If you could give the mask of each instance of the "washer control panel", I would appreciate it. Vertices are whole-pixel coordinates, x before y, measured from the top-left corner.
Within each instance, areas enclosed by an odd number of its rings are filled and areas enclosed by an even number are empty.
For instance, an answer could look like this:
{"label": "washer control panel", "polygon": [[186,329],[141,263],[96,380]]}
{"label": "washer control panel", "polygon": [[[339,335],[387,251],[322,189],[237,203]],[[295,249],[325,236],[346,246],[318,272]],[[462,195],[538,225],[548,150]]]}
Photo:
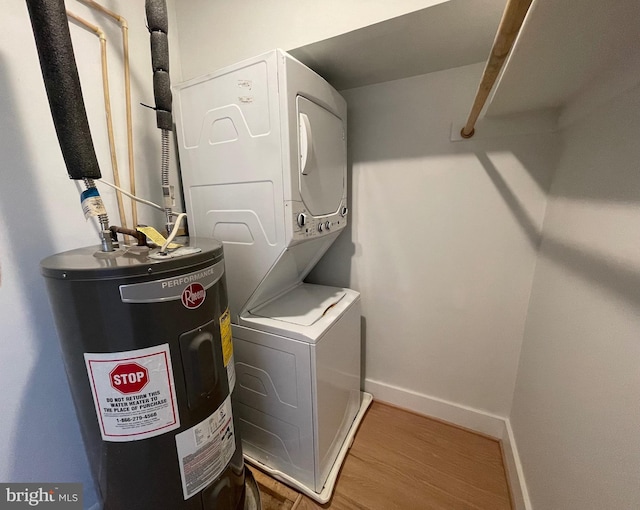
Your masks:
{"label": "washer control panel", "polygon": [[302,203],[294,203],[291,209],[293,229],[293,239],[297,241],[323,236],[339,230],[347,226],[347,218],[349,211],[344,200],[336,213],[328,215],[313,217],[306,209]]}

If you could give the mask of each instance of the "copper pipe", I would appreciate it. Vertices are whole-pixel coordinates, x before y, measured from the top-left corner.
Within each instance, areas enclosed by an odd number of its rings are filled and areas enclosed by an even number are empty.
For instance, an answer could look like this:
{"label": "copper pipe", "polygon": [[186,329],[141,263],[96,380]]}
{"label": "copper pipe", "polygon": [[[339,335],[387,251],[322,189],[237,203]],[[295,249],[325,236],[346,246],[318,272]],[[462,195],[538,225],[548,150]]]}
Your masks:
{"label": "copper pipe", "polygon": [[145,234],[136,230],[130,229],[124,227],[116,226],[111,226],[110,231],[115,234],[119,233],[133,237],[137,240],[138,246],[147,246],[147,239]]}
{"label": "copper pipe", "polygon": [[[101,49],[101,64],[102,70],[103,90],[107,128],[110,150],[111,161],[113,172],[114,182],[116,186],[120,187],[120,181],[116,154],[110,98],[108,78],[107,55],[107,40],[105,35],[101,28],[94,24],[67,10],[67,16],[79,23],[84,27],[96,34],[100,41]],[[116,190],[116,195],[120,219],[120,221],[126,228],[126,218],[122,194]]]}
{"label": "copper pipe", "polygon": [[[136,195],[134,158],[133,139],[132,116],[131,89],[129,49],[128,30],[128,24],[126,19],[121,15],[110,10],[93,0],[78,0],[82,3],[101,12],[110,17],[120,24],[122,33],[124,73],[127,132],[128,154],[128,164],[130,187],[131,194]],[[137,226],[138,222],[137,211],[137,205],[135,201],[131,201],[133,227]]]}

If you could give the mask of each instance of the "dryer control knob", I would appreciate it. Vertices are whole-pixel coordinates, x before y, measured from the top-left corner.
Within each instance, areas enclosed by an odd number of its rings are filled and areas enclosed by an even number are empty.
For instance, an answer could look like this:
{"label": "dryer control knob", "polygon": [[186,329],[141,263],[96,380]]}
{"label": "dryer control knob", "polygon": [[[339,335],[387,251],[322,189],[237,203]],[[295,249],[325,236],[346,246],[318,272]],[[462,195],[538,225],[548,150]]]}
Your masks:
{"label": "dryer control knob", "polygon": [[348,214],[348,208],[346,207],[342,207],[341,212],[340,210],[340,214],[343,218],[344,217]]}
{"label": "dryer control knob", "polygon": [[326,221],[325,225],[325,229],[328,230],[330,230],[331,226],[331,222],[330,221]]}
{"label": "dryer control knob", "polygon": [[303,213],[299,213],[297,217],[297,223],[299,227],[303,227],[306,224],[307,220],[307,215]]}
{"label": "dryer control knob", "polygon": [[318,232],[323,232],[324,229],[324,225],[321,223],[319,223],[317,229],[318,227]]}

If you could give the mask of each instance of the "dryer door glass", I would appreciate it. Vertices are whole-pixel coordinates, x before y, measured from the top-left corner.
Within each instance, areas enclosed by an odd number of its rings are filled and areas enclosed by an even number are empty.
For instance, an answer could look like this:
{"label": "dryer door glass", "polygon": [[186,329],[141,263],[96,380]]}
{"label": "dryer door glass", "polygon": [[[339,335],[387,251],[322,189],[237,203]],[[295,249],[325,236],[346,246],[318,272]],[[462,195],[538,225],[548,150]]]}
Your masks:
{"label": "dryer door glass", "polygon": [[297,96],[297,110],[299,135],[298,139],[299,189],[303,202],[310,213],[315,216],[320,216],[337,212],[346,193],[346,142],[342,120],[327,110],[302,96]]}

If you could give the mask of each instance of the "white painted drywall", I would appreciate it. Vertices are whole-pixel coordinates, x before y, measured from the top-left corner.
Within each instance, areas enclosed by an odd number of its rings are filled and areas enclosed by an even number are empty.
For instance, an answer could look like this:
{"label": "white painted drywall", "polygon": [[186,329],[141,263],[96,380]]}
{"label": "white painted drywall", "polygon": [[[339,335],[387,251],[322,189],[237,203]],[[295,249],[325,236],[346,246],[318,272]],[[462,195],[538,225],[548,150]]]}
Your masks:
{"label": "white painted drywall", "polygon": [[[362,292],[366,337],[366,375],[370,380],[504,416],[509,412],[535,259],[536,245],[555,156],[554,136],[547,134],[455,143],[449,141],[451,122],[462,122],[472,101],[482,70],[481,64],[346,91],[349,108],[349,145],[353,179],[351,230],[343,235],[310,277],[312,281],[351,286]],[[187,79],[275,47],[294,48],[438,3],[431,1],[318,3],[280,0],[274,3],[251,1],[238,5],[225,2],[194,1],[176,4],[183,78]]]}
{"label": "white painted drywall", "polygon": [[[348,103],[348,144],[352,175],[351,224],[316,268],[309,279],[321,283],[349,286],[361,292],[366,345],[365,376],[377,384],[399,387],[415,393],[508,417],[535,262],[537,243],[555,159],[554,134],[535,134],[456,142],[449,140],[451,122],[463,119],[472,100],[484,65],[477,64],[342,92]],[[410,406],[410,399],[395,402]]]}
{"label": "white painted drywall", "polygon": [[[640,408],[638,401],[640,391],[640,143],[640,84],[639,80],[633,89],[624,84],[624,92],[565,129],[556,178],[553,183],[543,230],[543,239],[535,275],[511,416],[511,420],[533,508],[537,510],[577,510],[634,509],[640,507],[640,442],[639,438]],[[635,65],[636,76],[640,76],[640,66]]]}
{"label": "white painted drywall", "polygon": [[[42,258],[60,251],[97,243],[95,229],[84,221],[75,184],[68,179],[51,119],[25,2],[9,2],[4,4],[0,25],[0,152],[2,182],[0,186],[0,322],[1,326],[0,397],[0,480],[4,482],[82,482],[85,487],[85,507],[89,507],[96,499],[60,355],[57,338],[39,267]],[[162,198],[159,182],[160,143],[154,112],[139,106],[139,102],[153,103],[151,64],[143,3],[120,3],[108,6],[119,10],[129,20],[138,193],[157,202]],[[101,81],[98,38],[74,25],[71,30],[95,146],[104,177],[112,181],[106,132]],[[103,26],[109,41],[110,82],[119,161],[124,183],[128,183],[123,91],[119,27],[102,16],[93,14],[79,2],[67,1],[67,8]],[[162,214],[140,207],[140,221],[160,227],[163,223]],[[112,193],[105,188],[103,195],[112,219],[117,223],[117,209]]]}
{"label": "white painted drywall", "polygon": [[186,2],[175,2],[180,36],[180,60],[184,80],[211,72],[222,67],[278,47],[286,50],[295,48],[443,2],[445,0],[324,0],[320,2],[313,0],[279,0],[268,2],[261,0],[245,0],[241,2],[202,0],[190,0]]}

